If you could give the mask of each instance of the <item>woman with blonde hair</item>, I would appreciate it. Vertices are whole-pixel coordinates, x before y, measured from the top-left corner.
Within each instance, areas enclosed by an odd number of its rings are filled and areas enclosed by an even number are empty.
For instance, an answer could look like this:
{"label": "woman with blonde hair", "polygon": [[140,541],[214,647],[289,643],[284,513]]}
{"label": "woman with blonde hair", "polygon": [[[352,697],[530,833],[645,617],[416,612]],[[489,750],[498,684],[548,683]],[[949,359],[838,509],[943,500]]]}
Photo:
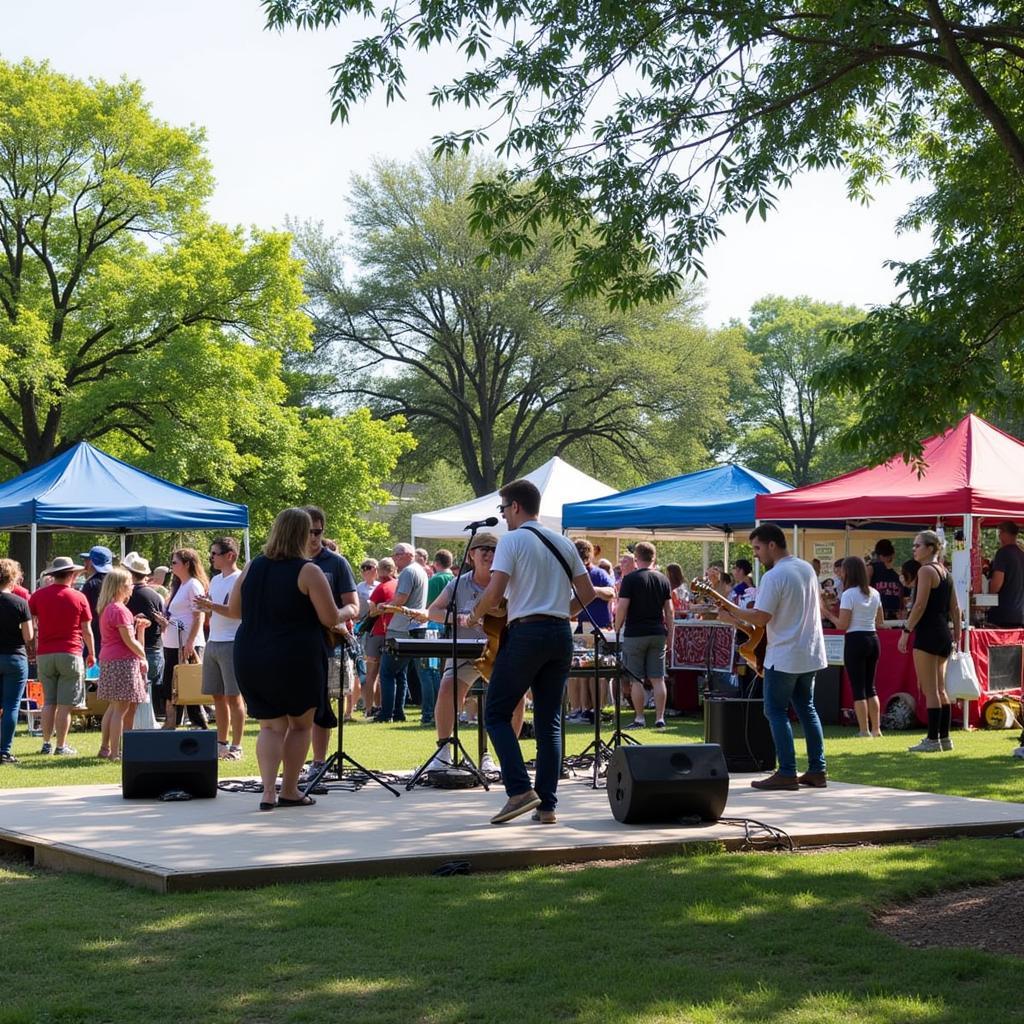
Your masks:
{"label": "woman with blonde hair", "polygon": [[[198,553],[192,548],[179,548],[172,553],[171,565],[172,581],[166,613],[167,617],[163,638],[165,662],[163,679],[159,695],[165,701],[165,715],[164,728],[173,729],[181,723],[182,711],[171,702],[174,669],[180,663],[187,663],[195,658],[200,661],[205,639],[202,629],[204,613],[196,604],[197,598],[205,597],[210,584]],[[200,728],[208,729],[208,722],[202,705],[187,705],[189,721]]]}
{"label": "woman with blonde hair", "polygon": [[961,631],[960,610],[949,572],[942,563],[942,540],[934,531],[921,531],[913,542],[913,556],[919,567],[912,606],[898,643],[899,652],[906,653],[909,636],[913,633],[913,657],[918,683],[926,699],[928,718],[928,733],[926,738],[909,748],[910,752],[933,752],[953,750],[953,745],[950,737],[951,703],[945,689],[946,666],[952,650],[960,647]]}
{"label": "woman with blonde hair", "polygon": [[106,575],[102,584],[97,604],[101,638],[100,649],[100,675],[97,690],[97,698],[110,702],[103,717],[99,757],[115,761],[120,760],[121,739],[125,728],[129,727],[137,705],[147,700],[147,665],[143,636],[150,623],[144,616],[133,616],[126,605],[133,592],[133,580],[128,570],[115,566]]}
{"label": "woman with blonde hair", "polygon": [[[326,689],[328,650],[324,627],[332,628],[347,620],[351,612],[336,607],[328,580],[320,568],[306,557],[313,520],[304,509],[290,508],[278,513],[263,552],[247,565],[230,595],[227,614],[241,620],[233,648],[235,673],[250,714],[260,722],[256,751],[263,788],[259,810],[312,805],[315,801],[298,790],[298,779],[309,749],[313,719]],[[282,764],[280,796],[275,785]]]}

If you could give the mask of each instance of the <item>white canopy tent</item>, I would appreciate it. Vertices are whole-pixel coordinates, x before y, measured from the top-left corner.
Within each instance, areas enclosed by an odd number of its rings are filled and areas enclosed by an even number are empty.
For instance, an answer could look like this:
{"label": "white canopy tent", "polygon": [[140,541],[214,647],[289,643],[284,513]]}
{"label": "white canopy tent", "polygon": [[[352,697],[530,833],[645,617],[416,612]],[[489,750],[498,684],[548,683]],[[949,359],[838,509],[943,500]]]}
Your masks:
{"label": "white canopy tent", "polygon": [[[556,456],[524,476],[538,487],[541,493],[541,507],[539,519],[542,525],[556,531],[562,531],[562,508],[565,503],[601,497],[616,493],[615,489],[589,476]],[[497,491],[454,506],[410,517],[413,544],[419,538],[452,538],[461,536],[467,523],[495,516],[499,517],[499,525],[489,529],[496,533],[505,533],[506,527],[497,510],[501,498]]]}

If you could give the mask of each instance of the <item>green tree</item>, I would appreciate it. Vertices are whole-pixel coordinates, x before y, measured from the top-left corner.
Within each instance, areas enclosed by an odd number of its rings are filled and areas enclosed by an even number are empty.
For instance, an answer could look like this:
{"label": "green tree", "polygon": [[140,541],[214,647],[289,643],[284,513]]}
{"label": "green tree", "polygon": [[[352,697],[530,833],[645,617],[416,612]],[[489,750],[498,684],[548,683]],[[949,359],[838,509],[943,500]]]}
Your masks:
{"label": "green tree", "polygon": [[495,251],[521,251],[544,223],[557,222],[574,249],[573,282],[583,293],[605,289],[618,304],[670,294],[684,273],[701,270],[701,253],[723,231],[723,218],[736,210],[764,217],[801,172],[824,167],[845,167],[851,196],[866,201],[874,184],[895,173],[932,181],[932,191],[906,213],[905,226],[932,226],[935,248],[924,260],[893,267],[907,291],[898,302],[874,312],[851,333],[856,342],[826,377],[858,392],[863,413],[850,439],[877,458],[916,450],[916,440],[970,407],[989,407],[1003,374],[1011,374],[1013,404],[1021,403],[1022,239],[1024,3],[971,0],[714,0],[698,4],[661,0],[640,4],[568,4],[558,0],[472,0],[459,4],[380,4],[367,0],[262,0],[270,26],[327,27],[354,13],[378,16],[376,32],[357,41],[334,68],[333,117],[341,119],[380,83],[390,100],[400,99],[405,85],[404,52],[455,43],[468,64],[432,90],[433,101],[487,110],[479,125],[435,140],[440,152],[493,142],[517,167],[476,186],[474,223],[487,232]]}
{"label": "green tree", "polygon": [[[351,518],[372,503],[376,492],[366,471],[388,472],[411,441],[400,425],[375,424],[359,414],[337,423],[289,404],[281,356],[307,349],[312,326],[302,307],[302,270],[285,232],[244,232],[214,223],[203,212],[213,184],[201,130],[171,127],[153,118],[138,83],[84,83],[28,61],[17,65],[0,62],[0,466],[16,472],[41,464],[79,440],[88,440],[176,482],[248,503],[257,536],[280,506],[307,498],[345,500],[342,529],[356,530]],[[365,463],[350,436],[368,448]]]}
{"label": "green tree", "polygon": [[758,361],[754,382],[746,401],[736,411],[739,427],[737,455],[746,465],[785,479],[799,486],[854,468],[837,443],[840,433],[856,419],[856,404],[847,396],[838,396],[826,389],[815,375],[818,369],[835,354],[835,331],[863,319],[864,312],[856,308],[816,302],[804,296],[792,299],[769,295],[753,305],[746,342]]}
{"label": "green tree", "polygon": [[696,308],[673,302],[612,314],[601,300],[567,297],[570,257],[547,232],[528,254],[481,259],[481,246],[468,227],[470,187],[483,171],[464,157],[435,161],[425,157],[410,166],[378,162],[369,178],[355,178],[351,206],[352,254],[360,269],[360,278],[346,283],[341,255],[315,227],[296,233],[298,249],[305,259],[318,345],[332,347],[340,359],[333,398],[368,403],[380,413],[405,415],[419,440],[420,470],[439,458],[458,459],[475,493],[484,494],[555,454],[574,454],[603,466],[610,459],[643,475],[658,456],[657,442],[671,436],[684,453],[717,416],[728,378],[749,372],[741,344],[725,343],[696,324]]}

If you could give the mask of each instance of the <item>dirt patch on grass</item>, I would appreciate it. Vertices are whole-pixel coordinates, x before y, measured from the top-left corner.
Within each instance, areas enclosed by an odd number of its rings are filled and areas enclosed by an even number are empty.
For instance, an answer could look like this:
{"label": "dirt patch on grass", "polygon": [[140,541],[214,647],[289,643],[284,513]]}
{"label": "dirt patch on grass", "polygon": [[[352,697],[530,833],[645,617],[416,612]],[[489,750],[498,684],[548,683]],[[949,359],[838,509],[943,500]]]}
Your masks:
{"label": "dirt patch on grass", "polygon": [[1021,909],[1024,905],[1024,879],[1015,879],[992,886],[976,887],[924,897],[907,904],[886,908],[875,916],[875,927],[902,943],[913,948],[943,947],[950,948],[976,948],[987,952],[1024,957],[1024,938],[1022,934]]}

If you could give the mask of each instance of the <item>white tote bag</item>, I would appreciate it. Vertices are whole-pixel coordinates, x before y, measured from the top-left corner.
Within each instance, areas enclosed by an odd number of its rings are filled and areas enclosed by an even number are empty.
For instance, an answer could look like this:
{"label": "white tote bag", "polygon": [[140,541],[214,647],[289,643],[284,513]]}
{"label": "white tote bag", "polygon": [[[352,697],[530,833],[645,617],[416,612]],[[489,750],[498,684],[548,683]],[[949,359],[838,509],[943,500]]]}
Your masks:
{"label": "white tote bag", "polygon": [[976,670],[970,653],[954,650],[947,663],[945,688],[949,697],[958,700],[977,700],[982,696]]}

